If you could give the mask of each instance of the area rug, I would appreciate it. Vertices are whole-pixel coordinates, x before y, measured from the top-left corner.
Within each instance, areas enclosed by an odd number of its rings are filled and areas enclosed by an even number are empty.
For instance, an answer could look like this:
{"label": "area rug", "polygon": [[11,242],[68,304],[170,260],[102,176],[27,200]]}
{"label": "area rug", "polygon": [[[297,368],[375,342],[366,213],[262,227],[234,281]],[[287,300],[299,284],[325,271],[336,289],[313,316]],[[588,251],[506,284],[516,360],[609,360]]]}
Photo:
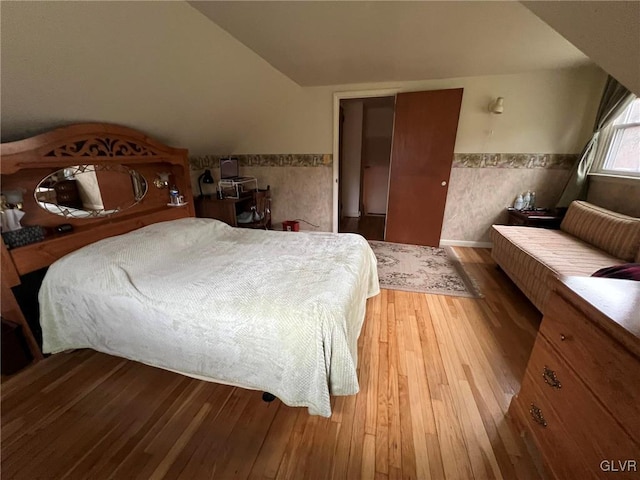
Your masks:
{"label": "area rug", "polygon": [[470,297],[475,298],[482,297],[476,283],[463,268],[462,264],[452,248],[448,247],[443,248],[409,245],[376,241],[369,241],[378,261],[378,272],[381,288],[424,293],[446,295]]}

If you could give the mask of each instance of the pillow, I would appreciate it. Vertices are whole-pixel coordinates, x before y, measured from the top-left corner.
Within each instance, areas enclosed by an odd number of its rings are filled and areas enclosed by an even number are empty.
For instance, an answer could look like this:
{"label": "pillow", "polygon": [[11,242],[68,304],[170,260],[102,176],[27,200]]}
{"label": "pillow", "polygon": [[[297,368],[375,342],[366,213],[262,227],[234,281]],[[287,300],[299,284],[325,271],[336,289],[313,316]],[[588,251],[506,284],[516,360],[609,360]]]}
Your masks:
{"label": "pillow", "polygon": [[591,204],[583,201],[573,201],[570,206],[561,224],[560,229],[626,262],[634,262],[640,243],[640,219],[617,213]]}
{"label": "pillow", "polygon": [[603,268],[592,274],[592,277],[600,277],[622,279],[633,280],[640,281],[640,263],[627,263]]}

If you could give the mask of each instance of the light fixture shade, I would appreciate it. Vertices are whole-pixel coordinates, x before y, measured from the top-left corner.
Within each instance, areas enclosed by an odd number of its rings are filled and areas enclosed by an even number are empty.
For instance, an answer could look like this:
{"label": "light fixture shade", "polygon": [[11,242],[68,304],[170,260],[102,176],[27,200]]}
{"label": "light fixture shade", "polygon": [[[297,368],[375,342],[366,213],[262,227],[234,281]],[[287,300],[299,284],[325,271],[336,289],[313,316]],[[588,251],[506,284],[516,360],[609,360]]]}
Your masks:
{"label": "light fixture shade", "polygon": [[202,183],[207,184],[212,184],[215,182],[213,176],[212,178],[211,172],[208,168],[199,176],[198,180],[198,184],[201,197],[203,195],[202,188]]}
{"label": "light fixture shade", "polygon": [[497,98],[490,106],[490,111],[495,114],[502,114],[504,110],[504,98],[502,97],[497,97]]}
{"label": "light fixture shade", "polygon": [[160,189],[167,188],[169,187],[169,180],[170,172],[159,172],[161,173],[157,173],[157,175],[153,182],[156,187]]}
{"label": "light fixture shade", "polygon": [[208,169],[207,168],[201,176],[202,180],[202,183],[207,184],[213,184],[214,182],[214,178],[213,178],[210,170]]}
{"label": "light fixture shade", "polygon": [[2,192],[5,197],[7,203],[12,204],[19,204],[23,202],[23,193],[26,191],[23,189],[15,189],[13,190],[6,190]]}

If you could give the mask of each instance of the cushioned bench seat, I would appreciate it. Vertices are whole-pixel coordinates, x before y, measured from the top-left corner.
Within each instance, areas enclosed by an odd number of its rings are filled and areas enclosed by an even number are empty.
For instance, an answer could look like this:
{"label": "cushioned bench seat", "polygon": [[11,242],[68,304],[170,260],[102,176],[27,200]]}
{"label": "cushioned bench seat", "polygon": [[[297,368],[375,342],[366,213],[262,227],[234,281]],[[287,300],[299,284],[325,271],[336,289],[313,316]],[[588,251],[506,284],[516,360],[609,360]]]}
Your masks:
{"label": "cushioned bench seat", "polygon": [[589,276],[603,268],[630,262],[640,262],[640,219],[616,213],[583,201],[573,201],[569,208],[559,230],[514,226],[493,225],[491,232],[491,238],[493,243],[492,256],[496,262],[540,311],[544,313],[544,306],[551,289],[551,278],[558,276]]}
{"label": "cushioned bench seat", "polygon": [[543,311],[543,306],[550,288],[550,281],[558,275],[589,276],[601,268],[623,263],[623,261],[563,231],[517,226],[494,225],[493,229],[497,234],[492,233],[493,248],[492,255],[500,259],[499,263],[503,269],[539,310]]}

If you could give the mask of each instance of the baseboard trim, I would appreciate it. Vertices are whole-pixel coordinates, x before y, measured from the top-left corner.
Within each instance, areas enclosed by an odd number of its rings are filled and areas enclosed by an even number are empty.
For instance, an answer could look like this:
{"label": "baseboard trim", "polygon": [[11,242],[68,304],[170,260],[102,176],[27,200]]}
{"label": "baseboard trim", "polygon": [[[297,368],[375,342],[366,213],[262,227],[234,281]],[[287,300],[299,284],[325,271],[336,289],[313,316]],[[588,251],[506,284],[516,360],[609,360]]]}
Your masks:
{"label": "baseboard trim", "polygon": [[447,246],[452,246],[482,248],[492,248],[492,242],[467,241],[463,240],[454,240],[440,239],[440,247]]}

